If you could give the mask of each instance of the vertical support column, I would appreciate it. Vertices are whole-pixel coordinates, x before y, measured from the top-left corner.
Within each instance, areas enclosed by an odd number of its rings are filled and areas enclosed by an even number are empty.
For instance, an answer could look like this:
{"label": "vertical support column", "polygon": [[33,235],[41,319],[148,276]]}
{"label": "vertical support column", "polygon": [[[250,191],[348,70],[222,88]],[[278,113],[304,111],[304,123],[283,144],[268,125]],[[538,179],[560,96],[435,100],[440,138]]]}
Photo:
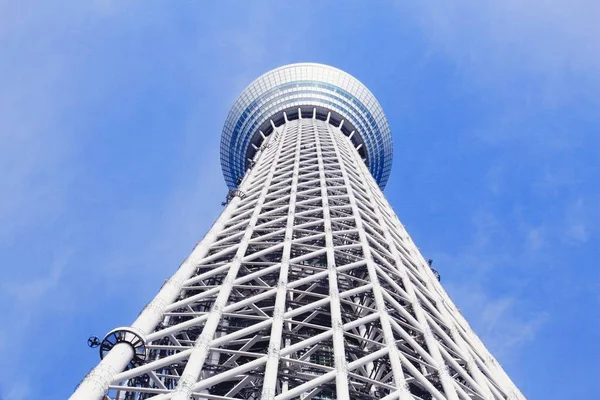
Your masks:
{"label": "vertical support column", "polygon": [[286,305],[288,275],[290,260],[295,214],[299,168],[299,163],[302,132],[302,122],[299,120],[296,136],[293,173],[292,174],[289,207],[286,224],[280,272],[274,309],[268,353],[268,358],[265,369],[261,400],[272,400],[275,396],[277,383],[278,371],[284,319],[283,317]]}
{"label": "vertical support column", "polygon": [[337,278],[331,222],[322,149],[320,135],[316,125],[313,125],[316,143],[316,149],[319,167],[319,172],[325,236],[329,286],[331,321],[333,336],[332,334],[336,374],[336,398],[339,400],[349,400],[348,375],[347,363],[345,355],[345,349],[341,313],[341,308]]}
{"label": "vertical support column", "polygon": [[206,321],[201,335],[197,338],[193,349],[175,390],[170,397],[175,400],[187,400],[191,399],[193,387],[197,381],[210,350],[210,345],[222,316],[223,309],[227,303],[236,277],[253,231],[267,194],[276,169],[283,145],[287,126],[284,125],[282,136],[279,143],[273,151],[276,151],[275,157],[270,168],[270,171],[264,186],[258,199],[242,240],[241,241],[235,256],[212,309]]}
{"label": "vertical support column", "polygon": [[[384,233],[386,241],[389,243],[390,250],[400,273],[402,281],[407,293],[412,300],[413,309],[418,322],[424,328],[425,332],[424,336],[430,354],[437,364],[438,371],[445,396],[440,399],[458,400],[458,395],[454,386],[454,382],[448,373],[447,367],[445,363],[438,347],[439,343],[435,340],[415,292],[414,286],[404,270],[401,258],[394,244],[395,242],[385,222],[378,203],[374,200],[374,194],[371,185],[365,184],[364,188],[369,196],[369,200],[377,218],[381,223],[379,227]],[[367,182],[373,179],[371,175],[367,176],[365,171],[367,167],[361,162],[356,159],[359,158],[357,151],[352,152],[354,161],[362,178],[363,182]],[[438,394],[432,393],[437,397],[439,396],[439,391]]]}
{"label": "vertical support column", "polygon": [[125,369],[134,355],[133,348],[127,343],[120,343],[115,345],[99,364],[89,372],[71,396],[69,400],[101,400],[105,393],[114,376]]}
{"label": "vertical support column", "polygon": [[[144,335],[150,334],[163,319],[165,308],[176,300],[180,293],[183,283],[193,275],[200,260],[205,257],[210,247],[216,240],[217,236],[241,201],[240,197],[234,197],[205,236],[196,246],[190,255],[181,265],[172,277],[167,280],[152,301],[148,303],[131,326]],[[69,399],[74,400],[101,400],[113,379],[115,375],[124,371],[134,355],[132,348],[128,343],[120,343],[113,347],[94,369],[86,375]]]}
{"label": "vertical support column", "polygon": [[352,185],[347,175],[345,162],[342,157],[337,142],[336,133],[329,124],[327,128],[333,140],[334,147],[348,194],[352,210],[356,223],[362,250],[367,264],[367,268],[377,309],[384,336],[385,343],[388,349],[390,362],[394,376],[394,382],[399,392],[399,396],[400,400],[411,400],[413,398],[408,389],[400,361],[399,352],[394,338],[382,293],[382,291],[376,271],[369,244],[367,240],[361,217]]}
{"label": "vertical support column", "polygon": [[[426,267],[428,282],[427,287],[431,290],[431,294],[435,301],[437,310],[442,314],[444,323],[451,329],[454,343],[464,356],[469,370],[473,376],[475,384],[472,385],[474,390],[479,392],[482,397],[486,399],[494,399],[493,390],[497,390],[490,383],[478,367],[470,352],[469,346],[462,337],[457,326],[456,315],[445,305],[446,301],[451,302],[444,290],[430,271],[429,267]],[[370,191],[379,202],[372,202],[373,206],[376,210],[379,220],[382,221],[382,227],[387,240],[393,244],[397,242],[391,235],[389,231],[389,225],[395,226],[400,232],[404,232],[404,228],[397,219],[389,218],[383,215],[380,207],[385,206],[391,209],[391,207],[375,183],[371,182],[368,186]],[[424,259],[412,241],[409,244],[410,254],[415,256],[410,259],[416,264],[425,265]],[[398,269],[404,279],[408,279],[406,272],[402,266],[398,263]],[[402,257],[395,246],[391,249],[395,258]],[[414,286],[411,282],[409,293],[414,293]],[[365,177],[367,173],[361,167],[360,171],[362,176]],[[496,381],[495,375],[489,379]],[[420,305],[418,304],[419,310],[423,312]]]}
{"label": "vertical support column", "polygon": [[481,389],[481,393],[484,398],[488,400],[493,400],[494,398],[488,383],[480,369],[478,368],[474,359],[460,333],[450,317],[448,311],[441,302],[441,297],[438,301],[438,309],[447,319],[451,321],[451,327],[452,337],[457,345],[465,355],[468,369]]}
{"label": "vertical support column", "polygon": [[[493,398],[494,394],[500,396],[492,383],[493,382],[506,393],[513,392],[519,398],[524,398],[518,389],[503,370],[492,362],[489,371],[487,371],[488,377],[484,376],[470,352],[474,352],[485,361],[494,360],[488,350],[470,328],[468,323],[456,308],[447,293],[428,268],[425,260],[412,240],[407,236],[409,240],[405,243],[399,244],[407,249],[408,253],[406,257],[413,263],[423,268],[428,279],[427,288],[431,290],[431,295],[437,303],[436,309],[444,316],[444,322],[449,326],[453,333],[454,342],[465,355],[469,369],[472,373],[484,398]],[[392,210],[391,206],[376,184],[371,182],[370,189],[382,204],[377,207],[386,207]],[[405,228],[397,218],[384,218],[390,226],[407,235]],[[361,175],[366,176],[371,174],[366,170],[361,169]],[[462,338],[461,330],[466,331],[466,339]],[[399,267],[399,273],[406,274],[403,267]],[[394,250],[400,257],[404,257],[394,248]]]}

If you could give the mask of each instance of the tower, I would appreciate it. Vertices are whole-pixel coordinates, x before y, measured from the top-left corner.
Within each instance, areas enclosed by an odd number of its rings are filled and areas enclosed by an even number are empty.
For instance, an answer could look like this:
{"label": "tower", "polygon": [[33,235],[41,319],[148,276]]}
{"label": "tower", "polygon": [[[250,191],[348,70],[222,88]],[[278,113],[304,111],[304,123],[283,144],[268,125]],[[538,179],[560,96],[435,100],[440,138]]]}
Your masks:
{"label": "tower", "polygon": [[100,343],[101,362],[85,376],[72,396],[72,400],[129,399],[179,400],[288,399],[417,399],[493,399],[525,399],[471,329],[443,289],[437,274],[425,261],[382,193],[391,170],[392,146],[390,130],[380,104],[363,84],[343,71],[320,64],[294,64],[272,70],[255,80],[239,97],[226,120],[221,140],[221,164],[229,191],[223,212],[203,239],[130,326],[113,329]]}

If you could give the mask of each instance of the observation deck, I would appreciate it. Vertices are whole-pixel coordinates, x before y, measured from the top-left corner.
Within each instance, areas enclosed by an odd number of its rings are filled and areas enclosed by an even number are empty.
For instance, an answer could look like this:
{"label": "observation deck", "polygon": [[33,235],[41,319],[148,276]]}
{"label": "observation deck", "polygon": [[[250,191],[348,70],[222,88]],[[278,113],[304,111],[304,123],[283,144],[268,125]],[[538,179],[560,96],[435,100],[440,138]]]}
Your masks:
{"label": "observation deck", "polygon": [[222,170],[228,187],[233,190],[250,166],[250,162],[263,141],[273,132],[274,126],[278,126],[289,120],[314,117],[323,120],[328,120],[330,124],[340,128],[345,135],[349,137],[361,155],[379,186],[383,190],[389,177],[393,156],[393,149],[390,129],[382,108],[372,93],[358,80],[344,71],[323,64],[309,63],[299,63],[279,67],[264,74],[251,83],[241,94],[235,102],[226,120],[221,137],[220,154]]}

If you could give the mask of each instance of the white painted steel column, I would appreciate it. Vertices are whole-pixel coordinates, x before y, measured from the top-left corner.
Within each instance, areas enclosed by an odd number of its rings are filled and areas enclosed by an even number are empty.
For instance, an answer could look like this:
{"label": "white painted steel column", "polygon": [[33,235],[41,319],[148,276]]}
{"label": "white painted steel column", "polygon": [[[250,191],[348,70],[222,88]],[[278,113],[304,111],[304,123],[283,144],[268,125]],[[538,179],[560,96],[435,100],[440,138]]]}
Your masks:
{"label": "white painted steel column", "polygon": [[[396,218],[391,219],[385,218],[397,231],[405,233],[408,240],[400,245],[408,248],[410,261],[421,268],[426,274],[428,282],[428,288],[432,289],[436,303],[436,308],[445,316],[444,321],[457,335],[453,335],[453,340],[466,354],[466,359],[468,366],[474,377],[481,395],[485,398],[490,398],[506,396],[506,394],[500,395],[490,381],[494,382],[506,393],[514,392],[518,399],[524,399],[524,397],[503,370],[495,365],[491,367],[496,369],[485,377],[467,348],[469,348],[485,361],[494,359],[481,341],[473,332],[468,323],[460,313],[446,292],[433,275],[419,250],[409,236],[401,222]],[[379,200],[382,206],[391,210],[391,206],[377,186],[371,183],[370,188]],[[463,338],[462,332],[464,331],[468,338]],[[360,171],[365,174],[363,167]],[[502,379],[500,383],[498,378]]]}
{"label": "white painted steel column", "polygon": [[[390,128],[377,100],[359,81],[337,69],[306,63],[273,70],[250,85],[234,105],[225,123],[221,152],[222,167],[229,188],[240,188],[206,235],[129,328],[130,337],[118,336],[120,327],[108,334],[137,343],[135,349],[128,343],[117,343],[82,381],[71,400],[122,400],[126,397],[159,400],[222,399],[285,400],[329,397],[335,383],[336,399],[344,400],[361,397],[408,400],[425,397],[440,400],[525,400],[521,394],[460,313],[434,275],[379,188],[386,183],[392,156]],[[322,346],[333,346],[334,365],[321,359]]]}
{"label": "white painted steel column", "polygon": [[[416,264],[419,264],[426,273],[428,280],[428,285],[433,291],[432,295],[436,302],[435,308],[443,315],[442,319],[447,326],[449,326],[453,334],[451,340],[449,337],[449,343],[454,343],[458,346],[459,354],[464,354],[469,370],[473,374],[475,381],[472,385],[482,398],[489,399],[494,399],[494,395],[490,392],[493,388],[477,366],[459,330],[456,319],[456,314],[450,311],[446,305],[450,301],[446,293],[440,285],[423,258],[419,251],[411,240],[408,243],[400,245],[409,247],[410,254],[414,255],[410,261]],[[380,202],[373,202],[373,206],[377,211],[380,220],[388,222],[382,224],[382,228],[385,233],[387,240],[396,243],[396,240],[391,236],[388,224],[392,224],[400,232],[405,232],[404,228],[397,219],[390,219],[383,216],[380,207],[391,207],[377,186],[371,182],[369,185],[370,190]],[[422,309],[419,300],[417,303],[421,322],[426,314]],[[402,258],[395,246],[392,249],[396,259]],[[400,268],[403,276],[403,283],[407,278],[404,268]],[[412,283],[404,287],[410,287],[409,291],[414,295],[414,288]],[[360,167],[361,175],[365,176],[364,168]],[[445,335],[444,331],[438,331],[438,335]],[[434,325],[426,321],[427,326]],[[437,349],[444,350],[441,347],[435,346]]]}
{"label": "white painted steel column", "polygon": [[[236,277],[253,231],[269,188],[269,185],[275,171],[284,140],[279,140],[276,151],[275,158],[272,163],[268,178],[257,202],[243,238],[239,246],[221,289],[203,329],[202,333],[196,341],[194,348],[189,357],[185,368],[179,380],[177,387],[174,392],[166,397],[175,400],[188,400],[191,398],[193,387],[197,381],[205,361],[210,351],[210,344],[212,341],[233,286],[233,282]],[[259,160],[257,167],[261,164]]]}
{"label": "white painted steel column", "polygon": [[[174,275],[165,282],[155,297],[142,311],[132,326],[144,334],[151,333],[163,318],[165,308],[177,299],[181,291],[182,286],[185,280],[190,278],[195,271],[199,261],[205,257],[210,247],[240,201],[240,197],[234,197],[204,237],[196,246],[188,258],[183,262]],[[113,377],[125,369],[134,356],[133,349],[127,344],[115,345],[100,362],[82,381],[69,399],[74,400],[101,400],[109,384],[113,381]],[[103,391],[99,392],[99,381],[104,382],[101,386],[106,386]],[[131,351],[126,350],[125,347],[129,348]]]}
{"label": "white painted steel column", "polygon": [[[320,136],[317,127],[313,124],[313,129],[315,136],[317,157],[319,165],[319,173],[321,192],[321,196],[323,211],[323,219],[326,242],[327,266],[329,273],[329,289],[331,320],[333,335],[333,343],[335,370],[336,392],[338,400],[349,400],[348,375],[348,367],[345,352],[344,338],[341,315],[341,309],[336,269],[329,204],[321,143]],[[289,393],[295,392],[292,389]]]}
{"label": "white painted steel column", "polygon": [[[433,336],[429,325],[416,295],[411,281],[404,270],[402,261],[394,244],[395,242],[384,222],[384,219],[378,204],[374,199],[373,189],[371,185],[364,185],[370,198],[371,205],[375,210],[376,215],[381,223],[379,227],[383,232],[389,244],[397,267],[402,277],[402,281],[407,293],[411,297],[413,309],[420,325],[424,328],[425,332],[424,336],[430,353],[436,362],[440,378],[444,391],[445,396],[440,399],[458,400],[458,396],[452,380],[448,374],[447,368],[439,349],[439,345]],[[370,175],[365,175],[365,164],[355,159],[354,160],[358,167],[364,181],[366,182],[373,179]],[[436,398],[439,394],[432,393]]]}
{"label": "white painted steel column", "polygon": [[[268,353],[268,358],[265,369],[261,400],[271,400],[275,397],[278,378],[278,373],[284,318],[284,311],[286,307],[286,300],[288,289],[288,273],[290,261],[290,256],[294,226],[300,152],[302,133],[302,122],[297,128],[293,171],[292,175],[290,196],[288,213],[287,217],[279,279],[277,289]],[[282,142],[287,139],[284,135]]]}
{"label": "white painted steel column", "polygon": [[[378,278],[374,265],[369,244],[366,237],[362,219],[358,208],[354,190],[346,172],[346,163],[341,154],[338,145],[338,139],[345,139],[342,133],[329,125],[327,128],[333,140],[333,144],[340,167],[356,223],[357,230],[360,238],[363,255],[366,260],[370,281],[373,287],[373,293],[378,311],[386,345],[389,351],[389,357],[394,376],[394,381],[400,392],[399,395],[400,400],[412,400],[412,396],[408,390],[399,356],[399,352],[394,338]],[[358,153],[353,148],[354,154],[351,156],[358,156]]]}
{"label": "white painted steel column", "polygon": [[126,343],[117,343],[113,348],[95,368],[91,370],[71,396],[70,400],[83,400],[102,399],[113,377],[119,372],[124,370],[134,355],[133,347]]}

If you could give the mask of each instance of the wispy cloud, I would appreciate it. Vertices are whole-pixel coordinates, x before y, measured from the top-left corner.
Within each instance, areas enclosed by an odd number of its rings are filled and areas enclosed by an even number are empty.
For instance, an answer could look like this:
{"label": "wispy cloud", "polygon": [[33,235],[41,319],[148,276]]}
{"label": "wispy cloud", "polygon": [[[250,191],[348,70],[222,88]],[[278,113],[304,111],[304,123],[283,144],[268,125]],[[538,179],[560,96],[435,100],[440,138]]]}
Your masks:
{"label": "wispy cloud", "polygon": [[0,392],[3,397],[0,398],[3,400],[23,400],[31,398],[32,392],[31,386],[27,383],[22,382],[22,381],[18,379],[14,382],[13,382],[10,388],[6,393],[0,389]]}
{"label": "wispy cloud", "polygon": [[48,294],[58,286],[66,261],[66,260],[55,262],[47,276],[35,277],[22,281],[15,281],[9,280],[4,282],[0,287],[4,294],[13,300],[12,304],[17,306],[22,311],[18,313],[24,316],[26,308],[43,304],[44,297],[48,296]]}
{"label": "wispy cloud", "polygon": [[[567,3],[551,0],[536,0],[525,2],[514,0],[495,2],[474,3],[461,0],[450,4],[439,0],[428,0],[412,6],[432,44],[448,54],[460,65],[477,74],[476,78],[490,82],[500,74],[534,74],[544,80],[544,90],[549,101],[561,101],[553,95],[563,94],[567,87],[563,86],[565,74],[581,73],[597,82],[600,63],[599,43],[595,38],[600,37],[600,30],[596,17],[600,12],[600,3],[590,0],[577,0]],[[506,83],[497,81],[498,87]]]}
{"label": "wispy cloud", "polygon": [[[52,341],[51,336],[38,332],[40,322],[58,312],[68,312],[70,307],[65,308],[58,293],[60,287],[62,274],[66,266],[70,261],[71,253],[67,252],[59,255],[49,263],[49,272],[44,272],[45,268],[37,269],[20,278],[7,276],[0,285],[0,297],[3,303],[10,305],[4,314],[4,319],[11,322],[0,326],[0,350],[4,356],[0,359],[0,365],[4,370],[13,367],[23,369],[22,360],[27,358],[34,363],[38,361],[37,356],[30,354],[36,346],[23,346],[24,341],[38,340],[43,342]],[[0,397],[7,400],[20,400],[30,398],[33,394],[33,381],[31,376],[25,372],[16,376],[0,379]],[[36,272],[42,276],[35,276]]]}
{"label": "wispy cloud", "polygon": [[589,231],[588,224],[594,221],[589,219],[586,217],[592,213],[586,210],[586,205],[581,197],[568,205],[565,214],[565,234],[569,241],[580,243],[588,242],[589,236]]}
{"label": "wispy cloud", "polygon": [[[407,84],[406,101],[411,104],[428,84],[413,78],[425,75],[426,64],[441,54],[445,61],[429,72],[445,72],[461,94],[474,97],[484,114],[458,109],[474,121],[457,138],[476,149],[468,154],[491,160],[480,187],[470,181],[461,197],[472,199],[467,210],[456,214],[448,226],[457,242],[442,245],[443,254],[432,254],[442,273],[442,281],[486,344],[509,360],[534,341],[551,321],[547,298],[531,300],[527,288],[541,271],[552,270],[555,275],[538,280],[539,286],[564,284],[551,258],[591,244],[596,237],[594,194],[581,189],[592,181],[576,167],[577,151],[586,147],[590,129],[575,130],[556,116],[567,114],[595,123],[594,92],[600,67],[596,18],[600,5],[584,0],[562,4],[550,1],[476,3],[460,0],[450,5],[438,0],[399,4],[400,14],[391,9],[366,6],[357,13],[352,7],[300,7],[282,2],[263,2],[244,8],[234,1],[223,7],[187,2],[174,7],[170,3],[67,0],[62,6],[0,1],[0,170],[0,253],[4,257],[0,299],[9,306],[0,333],[0,367],[7,372],[0,377],[1,399],[64,398],[97,357],[84,354],[88,330],[100,335],[118,324],[128,324],[218,215],[225,190],[218,161],[219,132],[229,107],[241,89],[259,74],[286,62],[325,61],[340,67],[359,70],[379,88],[381,99],[398,98],[398,88],[379,77],[380,73]],[[395,137],[406,139],[402,124],[408,117],[392,107],[385,111],[399,122]],[[415,187],[438,179],[425,168],[420,180],[407,183]],[[423,162],[439,168],[440,148],[431,151]],[[424,112],[433,132],[447,130]],[[428,236],[442,238],[442,224],[437,224]],[[572,278],[570,294],[582,289],[579,281]],[[398,45],[408,37],[417,38],[411,47]],[[468,158],[460,161],[472,169],[481,167]],[[71,366],[67,374],[56,368],[57,363]],[[421,66],[411,72],[409,65],[416,58]],[[424,201],[442,205],[433,195]],[[377,50],[386,56],[373,63]],[[344,43],[361,44],[350,51]],[[556,252],[557,245],[565,246],[567,252]],[[571,113],[559,108],[571,104]]]}
{"label": "wispy cloud", "polygon": [[[590,0],[577,0],[567,3],[551,0],[481,2],[428,0],[413,4],[395,3],[401,13],[414,16],[431,53],[442,56],[452,66],[455,77],[467,83],[460,89],[477,98],[477,107],[470,103],[469,128],[455,133],[464,139],[464,146],[486,169],[486,173],[478,175],[479,193],[468,203],[472,210],[462,210],[466,221],[471,214],[470,223],[463,223],[461,241],[433,256],[441,271],[444,284],[484,342],[501,358],[514,361],[513,369],[517,369],[519,352],[533,342],[543,342],[541,337],[548,325],[555,323],[552,307],[565,307],[571,296],[583,296],[593,292],[584,281],[574,277],[576,269],[589,277],[598,274],[573,266],[582,254],[597,253],[590,245],[597,241],[598,201],[598,109],[600,105],[600,29],[596,15],[600,14],[600,3]],[[570,294],[561,293],[560,289],[568,281]],[[485,104],[486,115],[476,112],[480,104]]]}
{"label": "wispy cloud", "polygon": [[[303,45],[279,46],[284,31],[290,40],[301,36],[304,28],[288,33],[284,25],[275,25],[279,3],[255,5],[243,13],[233,14],[226,8],[203,7],[202,12],[212,15],[200,24],[190,20],[175,8],[145,3],[116,6],[115,2],[100,1],[85,5],[74,2],[60,12],[56,7],[31,7],[10,3],[0,3],[0,142],[0,192],[0,251],[9,258],[3,267],[8,269],[0,286],[0,299],[11,306],[5,318],[12,323],[0,327],[1,368],[19,371],[19,379],[7,373],[0,378],[0,399],[21,400],[40,396],[36,383],[43,379],[54,380],[37,361],[67,357],[68,351],[57,355],[44,342],[62,343],[70,340],[85,349],[85,337],[69,322],[92,319],[93,309],[103,308],[85,330],[105,329],[120,322],[128,323],[184,258],[221,211],[220,203],[226,193],[219,162],[219,134],[228,108],[243,87],[259,74],[275,66]],[[123,193],[132,185],[122,184],[133,177],[146,180],[149,187],[138,187],[136,202]],[[66,394],[86,370],[74,368],[58,392]],[[146,121],[174,109],[177,115],[159,129]],[[172,149],[144,147],[144,142],[163,139],[174,144]],[[172,99],[160,102],[158,113],[142,108],[171,94]],[[126,152],[145,167],[125,169],[132,164]],[[25,354],[35,352],[36,362]],[[163,159],[157,153],[170,151]],[[167,59],[160,52],[164,45]],[[131,292],[132,281],[138,289]],[[126,298],[126,304],[114,304]]]}
{"label": "wispy cloud", "polygon": [[517,277],[523,275],[523,271],[531,267],[529,261],[545,244],[544,228],[536,227],[522,230],[520,237],[513,237],[515,230],[510,227],[511,222],[504,216],[498,215],[490,209],[482,206],[473,212],[469,232],[453,253],[446,251],[433,255],[441,271],[443,285],[469,322],[491,352],[500,359],[511,363],[516,361],[524,345],[534,340],[551,316],[544,307],[533,303],[522,293],[527,290],[528,282],[516,282]]}
{"label": "wispy cloud", "polygon": [[461,312],[468,316],[468,321],[483,341],[488,349],[498,358],[513,362],[518,356],[524,345],[534,340],[542,328],[549,320],[550,314],[545,311],[531,311],[529,304],[518,299],[518,294],[504,296],[490,293],[486,286],[476,282],[471,281],[463,285],[453,282],[445,285],[461,308]]}
{"label": "wispy cloud", "polygon": [[5,242],[14,240],[15,236],[43,221],[55,218],[61,207],[67,185],[72,174],[60,167],[69,150],[66,133],[59,128],[59,121],[66,115],[67,97],[56,84],[61,76],[57,70],[65,67],[59,63],[55,65],[49,59],[46,64],[48,68],[41,71],[12,71],[1,81],[0,103],[0,168],[3,172],[0,176],[0,192],[4,193],[0,201],[0,238]]}
{"label": "wispy cloud", "polygon": [[529,249],[534,252],[537,251],[543,247],[545,243],[545,236],[544,229],[540,227],[536,227],[538,228],[533,228],[528,231],[527,236],[527,241]]}

